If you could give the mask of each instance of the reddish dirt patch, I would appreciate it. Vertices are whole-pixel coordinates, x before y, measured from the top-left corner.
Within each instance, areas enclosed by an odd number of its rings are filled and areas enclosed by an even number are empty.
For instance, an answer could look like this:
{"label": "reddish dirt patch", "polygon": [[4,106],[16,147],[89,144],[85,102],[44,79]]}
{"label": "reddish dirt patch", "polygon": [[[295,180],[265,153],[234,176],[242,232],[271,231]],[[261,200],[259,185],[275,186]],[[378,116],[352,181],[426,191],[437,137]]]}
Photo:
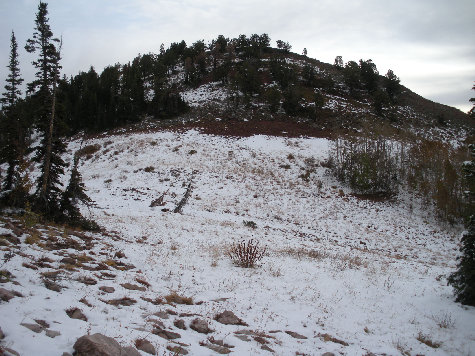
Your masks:
{"label": "reddish dirt patch", "polygon": [[324,130],[313,127],[309,124],[290,121],[241,121],[233,120],[219,121],[212,120],[189,123],[179,126],[173,128],[179,130],[196,129],[203,133],[222,136],[249,137],[255,135],[263,135],[289,137],[310,137],[331,138],[334,133],[330,130]]}

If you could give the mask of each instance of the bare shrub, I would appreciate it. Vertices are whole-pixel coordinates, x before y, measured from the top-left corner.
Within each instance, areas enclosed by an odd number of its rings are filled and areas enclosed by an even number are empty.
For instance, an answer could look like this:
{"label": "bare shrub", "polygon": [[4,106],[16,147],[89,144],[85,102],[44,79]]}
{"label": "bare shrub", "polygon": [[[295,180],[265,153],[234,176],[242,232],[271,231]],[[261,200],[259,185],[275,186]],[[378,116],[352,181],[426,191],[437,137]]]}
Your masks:
{"label": "bare shrub", "polygon": [[167,303],[169,304],[173,303],[178,304],[193,305],[193,301],[192,297],[188,297],[180,296],[177,292],[173,292],[168,295],[164,297]]}
{"label": "bare shrub", "polygon": [[256,263],[262,259],[266,252],[266,247],[260,247],[258,242],[252,239],[246,242],[242,241],[239,243],[232,246],[228,252],[230,259],[238,266],[246,268],[250,268],[254,267]]}
{"label": "bare shrub", "polygon": [[419,332],[417,338],[416,338],[419,342],[423,343],[428,346],[432,348],[439,348],[441,345],[441,343],[432,341],[428,335],[425,335],[421,332]]}
{"label": "bare shrub", "polygon": [[76,155],[79,157],[87,156],[91,156],[95,153],[99,151],[101,148],[102,147],[98,144],[93,144],[95,145],[88,145],[76,151]]}
{"label": "bare shrub", "polygon": [[454,327],[455,326],[455,322],[451,314],[447,312],[439,316],[432,316],[433,319],[440,328],[449,329]]}
{"label": "bare shrub", "polygon": [[349,185],[352,190],[356,193],[374,195],[390,195],[397,192],[398,163],[396,157],[393,153],[394,147],[384,139],[372,140],[364,138],[363,139],[343,140],[341,139],[337,140],[330,154],[330,158],[334,163],[331,167],[332,173],[342,182]]}

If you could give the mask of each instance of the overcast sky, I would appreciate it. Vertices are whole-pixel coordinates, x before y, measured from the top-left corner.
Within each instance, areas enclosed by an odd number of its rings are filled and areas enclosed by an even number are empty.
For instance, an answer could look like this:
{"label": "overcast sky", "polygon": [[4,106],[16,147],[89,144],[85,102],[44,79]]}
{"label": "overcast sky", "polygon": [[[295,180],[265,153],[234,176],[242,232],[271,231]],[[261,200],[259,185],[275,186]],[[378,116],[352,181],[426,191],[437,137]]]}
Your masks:
{"label": "overcast sky", "polygon": [[[400,77],[402,84],[426,98],[467,111],[472,107],[468,100],[475,95],[471,89],[475,80],[475,0],[404,0],[392,1],[370,0],[266,0],[48,0],[50,22],[54,35],[63,37],[63,73],[69,76],[88,69],[92,64],[99,73],[106,65],[129,62],[139,53],[158,52],[161,43],[167,45],[184,39],[189,45],[202,38],[207,42],[221,34],[231,38],[243,35],[269,33],[273,47],[278,39],[289,42],[294,52],[301,53],[305,46],[309,56],[332,64],[336,55],[342,55],[344,61],[364,59],[372,59],[382,75],[390,68]],[[14,30],[19,44],[22,75],[27,82],[32,80],[34,71],[30,63],[35,58],[23,50],[27,38],[31,37],[39,0],[0,0],[0,84],[2,93],[8,71],[6,67],[10,51],[10,33]]]}

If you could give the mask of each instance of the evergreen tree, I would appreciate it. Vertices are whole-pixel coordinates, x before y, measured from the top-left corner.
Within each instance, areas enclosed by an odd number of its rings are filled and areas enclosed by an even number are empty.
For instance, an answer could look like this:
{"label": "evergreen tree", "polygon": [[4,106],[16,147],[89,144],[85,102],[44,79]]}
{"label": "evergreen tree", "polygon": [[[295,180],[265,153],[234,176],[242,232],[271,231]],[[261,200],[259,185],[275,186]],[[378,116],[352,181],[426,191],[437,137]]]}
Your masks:
{"label": "evergreen tree", "polygon": [[37,181],[36,202],[36,209],[41,211],[48,217],[53,217],[57,213],[61,183],[59,179],[66,165],[60,156],[65,150],[65,145],[60,139],[59,125],[54,121],[58,120],[56,110],[57,106],[56,99],[60,68],[60,52],[61,44],[59,39],[53,37],[49,24],[47,4],[40,1],[35,21],[35,30],[31,39],[28,39],[25,48],[29,53],[38,52],[38,60],[31,62],[37,70],[35,80],[28,84],[29,92],[33,93],[36,105],[35,121],[42,140],[36,151],[35,160],[40,163],[41,173]]}
{"label": "evergreen tree", "polygon": [[448,282],[455,290],[456,301],[463,304],[475,306],[475,216],[474,212],[475,198],[475,145],[470,145],[472,160],[465,163],[463,168],[468,187],[468,198],[469,210],[471,214],[467,227],[467,231],[463,235],[461,241],[462,245],[460,249],[461,254],[458,258],[458,263],[457,270],[448,277]]}
{"label": "evergreen tree", "polygon": [[338,69],[342,70],[344,66],[343,65],[343,61],[342,56],[336,56],[334,62],[334,66]]}
{"label": "evergreen tree", "polygon": [[389,97],[392,102],[394,102],[401,89],[400,84],[400,80],[394,73],[391,69],[389,69],[384,79],[384,86]]}
{"label": "evergreen tree", "polygon": [[[18,186],[24,182],[19,178],[23,174],[19,172],[21,163],[25,152],[25,131],[21,106],[21,92],[20,87],[23,80],[20,75],[18,56],[18,47],[14,32],[12,30],[11,39],[11,47],[10,58],[8,66],[9,72],[8,76],[6,80],[5,91],[2,98],[0,99],[5,117],[1,124],[1,130],[3,133],[2,144],[0,154],[0,159],[8,164],[7,173],[4,182],[3,189],[11,194],[11,190],[17,190],[24,191],[25,187]],[[18,205],[16,199],[13,205]],[[7,200],[11,200],[9,196]]]}
{"label": "evergreen tree", "polygon": [[360,72],[361,78],[366,88],[370,93],[374,93],[378,87],[379,73],[377,69],[375,64],[373,63],[371,59],[364,61],[360,58],[359,64],[360,68]]}
{"label": "evergreen tree", "polygon": [[[470,109],[469,114],[471,118],[475,119],[475,96],[473,99],[472,97],[469,101],[473,103],[474,106]],[[472,90],[475,90],[475,84],[472,88]]]}
{"label": "evergreen tree", "polygon": [[82,215],[77,204],[81,202],[87,205],[91,205],[93,202],[88,196],[85,191],[86,190],[80,173],[78,169],[79,155],[75,153],[71,175],[68,186],[63,193],[62,196],[60,205],[61,219],[71,225],[76,226],[80,226],[91,229],[96,229],[97,225],[92,222],[86,220]]}
{"label": "evergreen tree", "polygon": [[354,95],[356,89],[360,89],[361,86],[360,81],[360,69],[358,65],[355,61],[350,61],[346,63],[346,64],[343,71],[344,80],[345,84],[349,87],[351,93]]}

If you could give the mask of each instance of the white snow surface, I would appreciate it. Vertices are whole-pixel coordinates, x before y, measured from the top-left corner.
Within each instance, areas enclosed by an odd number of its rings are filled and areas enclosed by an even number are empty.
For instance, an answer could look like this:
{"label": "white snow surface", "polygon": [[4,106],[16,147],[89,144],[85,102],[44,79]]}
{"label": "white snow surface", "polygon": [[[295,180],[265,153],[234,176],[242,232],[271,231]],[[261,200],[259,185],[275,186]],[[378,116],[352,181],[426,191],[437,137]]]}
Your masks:
{"label": "white snow surface", "polygon": [[208,84],[202,85],[197,88],[187,90],[181,93],[183,100],[188,103],[192,107],[197,107],[212,102],[220,102],[228,98],[228,93],[226,89],[218,82],[214,82]]}
{"label": "white snow surface", "polygon": [[[345,355],[385,354],[470,355],[475,353],[475,308],[455,304],[452,290],[444,278],[454,270],[460,231],[436,224],[427,209],[414,200],[410,205],[406,198],[388,202],[360,201],[338,184],[319,163],[327,158],[329,143],[327,139],[255,136],[248,138],[226,138],[189,131],[185,133],[155,132],[91,139],[81,144],[99,144],[102,148],[91,158],[81,160],[80,170],[89,195],[97,204],[92,208],[83,208],[83,213],[114,233],[110,236],[91,234],[96,240],[95,247],[83,252],[97,260],[113,259],[116,251],[126,254],[121,260],[136,267],[126,271],[109,269],[116,277],[100,279],[100,272],[81,269],[61,274],[60,284],[67,287],[59,293],[46,289],[41,280],[41,272],[56,270],[60,264],[59,252],[82,253],[74,250],[48,251],[35,244],[25,244],[26,234],[21,237],[20,252],[0,267],[14,274],[19,285],[11,282],[0,284],[0,288],[16,290],[25,295],[0,304],[0,326],[6,336],[2,344],[24,355],[60,355],[63,351],[72,353],[75,340],[85,334],[98,332],[117,339],[123,345],[132,345],[137,338],[145,338],[154,344],[159,355],[169,354],[165,347],[176,344],[151,333],[154,313],[168,309],[178,313],[199,314],[215,332],[207,335],[174,327],[175,316],[161,320],[167,329],[178,333],[190,355],[211,355],[213,351],[200,345],[211,336],[233,346],[232,352],[237,355],[268,355],[257,340],[243,341],[234,335],[237,330],[252,330],[263,335],[277,355],[321,355],[326,352]],[[266,255],[254,269],[234,266],[226,252],[234,243],[252,238],[268,248]],[[173,292],[193,299],[194,305],[155,305],[140,298],[161,298]],[[48,338],[44,332],[37,334],[19,324],[47,320],[51,329],[61,331],[60,337]],[[232,311],[249,326],[223,325],[214,320],[215,315],[225,310]],[[193,191],[181,214],[171,212],[183,196],[191,178]],[[52,259],[51,267],[34,271],[21,265],[46,257]],[[134,283],[137,277],[151,284],[146,291],[126,290],[119,284]],[[136,305],[116,307],[101,301],[125,297],[136,299]],[[64,311],[71,307],[79,307],[88,318],[88,322],[69,318]],[[419,334],[441,345],[433,349],[417,340]],[[99,281],[95,286],[77,282],[78,277],[91,277]],[[150,203],[164,194],[165,205],[152,208]],[[113,286],[116,292],[107,295],[99,290],[99,286]],[[70,154],[80,147],[81,141],[69,142]],[[284,331],[296,332],[308,338],[296,339]],[[6,223],[0,223],[0,234],[10,232]],[[256,229],[244,225],[244,221],[254,221]],[[308,181],[298,177],[311,171]],[[87,306],[78,301],[84,297],[92,306]],[[187,326],[194,317],[183,316]],[[7,252],[3,247],[0,255],[3,259]]]}

